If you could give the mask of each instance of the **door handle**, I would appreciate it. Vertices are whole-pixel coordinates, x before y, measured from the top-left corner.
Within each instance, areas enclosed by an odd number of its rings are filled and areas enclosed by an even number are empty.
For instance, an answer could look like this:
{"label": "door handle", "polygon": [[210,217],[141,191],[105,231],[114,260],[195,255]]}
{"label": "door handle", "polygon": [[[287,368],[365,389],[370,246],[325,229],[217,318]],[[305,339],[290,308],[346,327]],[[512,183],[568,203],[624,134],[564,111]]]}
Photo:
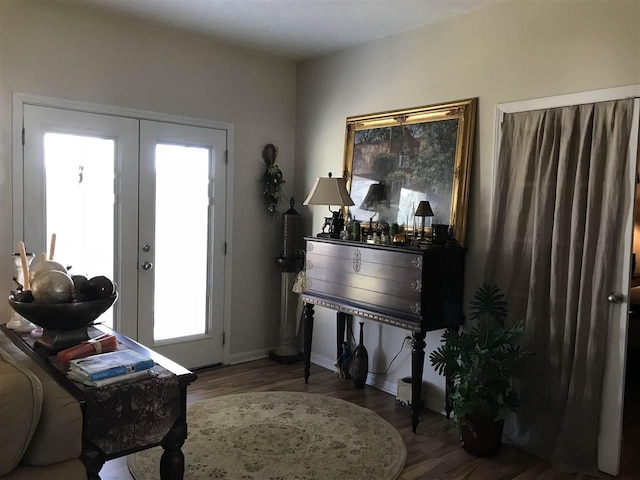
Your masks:
{"label": "door handle", "polygon": [[145,261],[142,265],[142,269],[145,270],[149,270],[153,268],[153,264],[151,262]]}
{"label": "door handle", "polygon": [[607,298],[610,303],[615,304],[622,304],[625,298],[624,295],[620,292],[615,291],[611,293],[610,293]]}

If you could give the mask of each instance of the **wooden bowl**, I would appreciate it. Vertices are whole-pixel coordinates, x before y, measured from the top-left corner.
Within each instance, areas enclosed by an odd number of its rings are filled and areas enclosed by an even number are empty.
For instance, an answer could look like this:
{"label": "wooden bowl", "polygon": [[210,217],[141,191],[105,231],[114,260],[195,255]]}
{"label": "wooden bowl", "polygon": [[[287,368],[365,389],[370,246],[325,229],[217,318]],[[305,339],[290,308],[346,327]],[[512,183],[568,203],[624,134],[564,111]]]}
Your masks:
{"label": "wooden bowl", "polygon": [[45,329],[60,330],[75,330],[85,327],[96,319],[110,307],[118,297],[118,292],[107,298],[83,302],[51,304],[35,303],[27,303],[15,301],[12,294],[8,300],[9,304],[17,313],[31,322]]}

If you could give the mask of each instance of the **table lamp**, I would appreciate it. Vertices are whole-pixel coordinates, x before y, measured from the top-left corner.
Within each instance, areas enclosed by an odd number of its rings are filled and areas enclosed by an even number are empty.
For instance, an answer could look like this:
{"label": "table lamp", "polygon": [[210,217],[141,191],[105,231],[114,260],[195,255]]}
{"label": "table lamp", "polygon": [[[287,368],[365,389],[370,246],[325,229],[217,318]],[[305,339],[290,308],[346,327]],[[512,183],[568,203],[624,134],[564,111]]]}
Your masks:
{"label": "table lamp", "polygon": [[429,202],[425,200],[426,201],[420,201],[414,216],[421,217],[421,239],[424,240],[425,236],[425,217],[433,217],[434,215]]}
{"label": "table lamp", "polygon": [[[340,177],[334,178],[330,171],[327,177],[318,177],[310,193],[303,203],[303,205],[324,205],[328,206],[332,216],[326,219],[321,232],[316,236],[320,237],[339,238],[339,235],[344,225],[344,219],[341,214],[340,210],[335,211],[331,210],[331,206],[351,206],[355,205],[346,188],[346,184],[345,179]],[[325,233],[324,230],[327,225],[329,226],[329,234]]]}
{"label": "table lamp", "polygon": [[378,213],[379,208],[386,205],[386,198],[387,200],[385,185],[381,183],[375,183],[370,185],[366,195],[359,209],[375,212],[370,218],[368,235],[373,235],[373,229],[372,220]]}

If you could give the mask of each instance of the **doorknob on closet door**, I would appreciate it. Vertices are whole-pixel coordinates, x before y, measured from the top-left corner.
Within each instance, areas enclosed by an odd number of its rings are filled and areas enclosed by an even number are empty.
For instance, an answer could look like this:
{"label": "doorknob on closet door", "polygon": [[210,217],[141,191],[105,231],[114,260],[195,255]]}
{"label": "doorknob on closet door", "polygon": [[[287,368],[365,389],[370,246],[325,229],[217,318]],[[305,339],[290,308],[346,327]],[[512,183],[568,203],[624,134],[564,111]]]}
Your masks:
{"label": "doorknob on closet door", "polygon": [[623,303],[624,299],[624,295],[620,292],[614,291],[608,295],[608,301],[613,304],[619,304]]}
{"label": "doorknob on closet door", "polygon": [[145,270],[149,270],[153,268],[153,264],[151,262],[145,261],[142,265],[142,269]]}

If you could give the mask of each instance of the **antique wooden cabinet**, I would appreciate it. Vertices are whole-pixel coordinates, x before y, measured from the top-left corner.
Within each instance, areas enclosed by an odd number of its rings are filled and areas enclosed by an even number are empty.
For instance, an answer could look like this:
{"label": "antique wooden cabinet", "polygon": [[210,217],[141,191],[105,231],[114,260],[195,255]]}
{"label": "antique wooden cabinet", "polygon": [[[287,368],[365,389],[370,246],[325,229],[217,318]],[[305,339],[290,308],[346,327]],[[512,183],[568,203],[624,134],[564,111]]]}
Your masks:
{"label": "antique wooden cabinet", "polygon": [[[356,316],[412,331],[412,398],[421,399],[421,392],[426,332],[444,328],[456,328],[463,323],[462,305],[465,249],[456,245],[430,245],[422,249],[370,244],[326,238],[306,237],[306,272],[307,286],[301,297],[305,303],[304,318],[304,370],[305,382],[308,382],[313,328],[314,304],[337,311],[337,357],[340,357],[347,316]],[[412,426],[415,433],[419,418],[419,402],[414,401],[412,407]]]}

